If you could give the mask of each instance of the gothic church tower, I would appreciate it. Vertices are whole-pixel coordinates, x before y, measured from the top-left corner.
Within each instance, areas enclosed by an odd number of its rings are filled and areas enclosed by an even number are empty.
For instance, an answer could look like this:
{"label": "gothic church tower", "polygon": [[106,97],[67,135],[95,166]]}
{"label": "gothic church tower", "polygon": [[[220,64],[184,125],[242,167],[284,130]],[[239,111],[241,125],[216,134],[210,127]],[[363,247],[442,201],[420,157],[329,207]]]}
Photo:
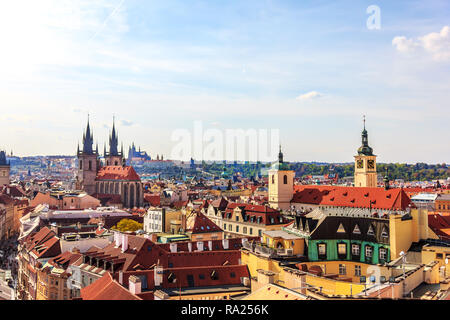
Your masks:
{"label": "gothic church tower", "polygon": [[90,195],[94,194],[96,191],[96,185],[95,181],[98,169],[99,169],[100,165],[98,158],[98,144],[96,150],[93,150],[93,135],[91,132],[89,121],[89,115],[87,124],[86,131],[83,135],[83,147],[81,152],[78,145],[77,152],[78,161],[77,184],[77,189],[83,190]]}

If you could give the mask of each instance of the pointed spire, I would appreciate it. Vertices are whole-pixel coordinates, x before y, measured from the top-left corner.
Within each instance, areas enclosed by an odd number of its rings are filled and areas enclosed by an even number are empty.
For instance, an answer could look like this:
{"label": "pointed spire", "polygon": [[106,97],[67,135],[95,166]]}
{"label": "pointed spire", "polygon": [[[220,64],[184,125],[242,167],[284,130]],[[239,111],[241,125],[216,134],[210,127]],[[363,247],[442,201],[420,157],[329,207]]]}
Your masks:
{"label": "pointed spire", "polygon": [[279,163],[283,163],[283,154],[281,148],[281,143],[279,146],[279,154],[278,159]]}
{"label": "pointed spire", "polygon": [[86,154],[93,154],[93,148],[92,150],[93,140],[93,135],[91,132],[89,120],[89,115],[88,113],[88,118],[86,130],[84,134],[83,135],[83,153]]}
{"label": "pointed spire", "polygon": [[373,155],[373,150],[368,144],[368,133],[365,127],[365,121],[366,123],[365,115],[363,115],[363,130],[361,135],[362,139],[362,145],[358,150],[358,154],[361,155]]}
{"label": "pointed spire", "polygon": [[112,131],[109,138],[110,151],[110,155],[113,156],[117,156],[118,154],[118,136],[115,129],[115,118],[113,115],[113,122]]}

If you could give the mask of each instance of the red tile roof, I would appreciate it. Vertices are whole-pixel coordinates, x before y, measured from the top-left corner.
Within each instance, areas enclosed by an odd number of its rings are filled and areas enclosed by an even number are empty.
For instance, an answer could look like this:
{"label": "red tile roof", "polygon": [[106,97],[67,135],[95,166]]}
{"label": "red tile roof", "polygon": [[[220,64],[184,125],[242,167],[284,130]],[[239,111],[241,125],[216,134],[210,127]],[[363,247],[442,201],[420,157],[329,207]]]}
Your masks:
{"label": "red tile roof", "polygon": [[82,255],[83,254],[78,253],[74,253],[69,251],[65,251],[57,256],[53,258],[52,258],[48,261],[51,265],[65,269],[70,265],[79,259]]}
{"label": "red tile roof", "polygon": [[120,204],[122,203],[120,194],[104,194],[94,193],[92,196],[97,199],[103,204]]}
{"label": "red tile roof", "polygon": [[53,257],[61,253],[61,249],[59,240],[56,236],[55,232],[51,231],[48,227],[43,227],[37,232],[33,234],[29,235],[24,239],[23,238],[25,248],[30,252],[34,254],[39,258],[49,257]]}
{"label": "red tile roof", "polygon": [[95,281],[87,287],[81,289],[80,293],[82,300],[143,300],[137,296],[133,294],[122,286],[116,281],[114,280],[109,272],[106,272],[101,278]]}
{"label": "red tile roof", "polygon": [[148,202],[150,205],[156,207],[160,206],[160,195],[158,194],[144,193],[144,202]]}
{"label": "red tile roof", "polygon": [[101,167],[97,174],[96,180],[123,180],[140,181],[140,178],[132,166],[103,166],[105,167]]}
{"label": "red tile roof", "polygon": [[428,217],[428,222],[429,226],[436,235],[445,239],[450,240],[450,216],[445,216],[438,214],[440,213],[433,212],[429,212]]}
{"label": "red tile roof", "polygon": [[[191,267],[177,268],[173,268],[164,270],[163,285],[164,288],[171,288],[204,287],[230,285],[237,285],[241,284],[241,277],[249,277],[249,273],[247,265],[227,265],[225,266],[209,266],[190,268]],[[188,281],[188,275],[194,276],[193,277],[194,286],[191,286]],[[168,278],[171,273],[177,280],[173,282],[169,282]],[[211,276],[214,272],[215,278]],[[202,278],[199,276],[202,275]]]}
{"label": "red tile roof", "polygon": [[405,192],[401,188],[384,190],[384,188],[368,187],[355,187],[333,186],[299,185],[294,186],[294,194],[291,202],[296,203],[301,203],[318,205],[344,207],[372,208],[376,209],[393,210],[406,210],[410,204],[414,206]]}
{"label": "red tile roof", "polygon": [[221,232],[222,230],[221,228],[216,225],[216,224],[203,214],[199,212],[191,215],[187,220],[187,226],[186,230],[187,232],[191,232],[193,234],[205,233],[216,232]]}
{"label": "red tile roof", "polygon": [[[264,205],[260,205],[241,203],[229,203],[224,213],[223,218],[226,219],[230,219],[232,213],[237,206],[242,210],[242,214],[244,217],[244,221],[258,223],[258,224],[269,225],[284,224],[289,221],[277,210],[268,206]],[[251,220],[254,219],[254,221]]]}

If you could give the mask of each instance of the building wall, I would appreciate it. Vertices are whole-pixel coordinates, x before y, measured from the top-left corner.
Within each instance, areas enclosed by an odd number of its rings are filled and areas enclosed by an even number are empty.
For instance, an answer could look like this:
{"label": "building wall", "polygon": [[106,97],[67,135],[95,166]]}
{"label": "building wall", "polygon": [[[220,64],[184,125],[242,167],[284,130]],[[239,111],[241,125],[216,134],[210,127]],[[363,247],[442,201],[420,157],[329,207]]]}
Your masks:
{"label": "building wall", "polygon": [[58,207],[59,209],[59,201],[55,198],[50,195],[50,192],[46,193],[42,193],[40,192],[31,200],[30,205],[31,206],[36,206],[40,204],[47,204],[50,206]]}
{"label": "building wall", "polygon": [[450,212],[450,201],[448,200],[440,200],[439,197],[435,200],[435,210],[436,210],[440,212]]}
{"label": "building wall", "polygon": [[[384,248],[387,250],[386,259],[385,263],[391,260],[390,246],[388,245],[371,242],[356,240],[348,240],[344,239],[340,240],[325,240],[308,240],[308,257],[310,261],[319,261],[332,260],[348,261],[352,260],[351,244],[356,244],[360,245],[360,257],[358,261],[367,263],[376,264],[381,263],[380,258],[380,248]],[[326,252],[327,254],[326,259],[323,260],[319,258],[318,248],[318,244],[322,243],[326,244]],[[338,243],[345,243],[347,248],[346,253],[345,259],[340,258],[338,255]],[[366,259],[366,255],[365,246],[369,245],[373,247],[372,258],[371,260]]]}
{"label": "building wall", "polygon": [[0,166],[0,186],[7,185],[11,184],[10,183],[10,166],[8,165],[4,165]]}
{"label": "building wall", "polygon": [[436,260],[438,263],[439,270],[443,270],[444,276],[450,277],[450,263],[445,265],[445,260],[446,258],[450,260],[450,247],[430,246],[424,246],[422,250],[422,264],[428,264]]}
{"label": "building wall", "polygon": [[[290,202],[293,196],[293,184],[295,172],[290,170],[269,170],[268,191],[268,195],[269,205],[274,208],[278,209],[287,210],[290,208]],[[288,179],[286,185],[284,182],[284,175]]]}
{"label": "building wall", "polygon": [[[357,155],[359,156],[355,156],[355,164],[354,187],[376,187],[377,185],[376,156],[361,156]],[[368,169],[368,161],[373,159],[374,163],[374,169]],[[363,160],[363,168],[358,168],[358,161]]]}
{"label": "building wall", "polygon": [[263,234],[263,238],[262,242],[269,246],[271,248],[277,249],[280,244],[281,244],[282,248],[287,249],[292,249],[294,255],[304,255],[305,247],[305,239],[303,238],[291,239],[284,239],[280,237],[276,237],[276,238],[271,237],[266,234]]}

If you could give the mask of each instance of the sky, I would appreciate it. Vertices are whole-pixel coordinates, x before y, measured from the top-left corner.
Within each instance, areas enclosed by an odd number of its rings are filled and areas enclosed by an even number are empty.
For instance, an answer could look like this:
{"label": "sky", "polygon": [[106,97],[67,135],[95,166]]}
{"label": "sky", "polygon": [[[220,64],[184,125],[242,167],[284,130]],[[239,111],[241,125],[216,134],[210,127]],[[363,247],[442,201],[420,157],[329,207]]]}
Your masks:
{"label": "sky", "polygon": [[[120,140],[126,149],[133,142],[154,157],[160,153],[169,159],[177,143],[172,136],[178,130],[193,131],[195,121],[201,121],[205,130],[252,129],[278,130],[286,161],[351,162],[361,142],[362,119],[365,114],[370,146],[378,156],[378,162],[450,163],[450,129],[450,2],[442,0],[409,1],[280,1],[252,0],[245,1],[61,0],[17,0],[0,3],[0,148],[18,155],[75,154],[89,116],[94,137],[101,151],[108,138],[114,115]],[[374,5],[379,9],[377,17],[368,8]]]}

